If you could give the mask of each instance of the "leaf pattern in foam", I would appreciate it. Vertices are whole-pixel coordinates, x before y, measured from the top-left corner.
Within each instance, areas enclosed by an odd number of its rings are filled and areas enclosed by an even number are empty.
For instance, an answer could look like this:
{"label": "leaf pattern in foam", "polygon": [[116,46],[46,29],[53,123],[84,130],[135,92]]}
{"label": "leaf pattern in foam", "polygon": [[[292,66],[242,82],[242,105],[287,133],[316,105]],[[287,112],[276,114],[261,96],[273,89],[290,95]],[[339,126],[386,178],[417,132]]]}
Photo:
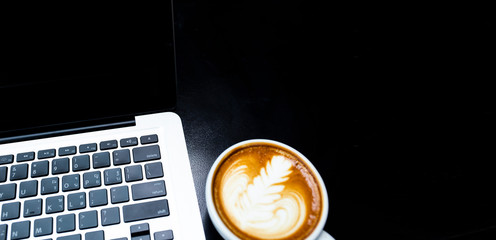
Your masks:
{"label": "leaf pattern in foam", "polygon": [[225,201],[226,212],[237,225],[246,232],[256,232],[261,237],[272,239],[288,236],[304,223],[306,210],[304,205],[302,196],[298,193],[293,191],[286,192],[284,196],[281,194],[285,189],[284,182],[288,180],[292,170],[292,162],[283,156],[273,156],[271,160],[267,162],[265,168],[262,167],[259,174],[250,181],[250,177],[245,173],[249,166],[243,165],[238,165],[227,171],[224,181],[223,193]]}
{"label": "leaf pattern in foam", "polygon": [[282,156],[274,156],[271,160],[267,162],[266,168],[261,168],[260,173],[257,177],[255,177],[252,184],[248,185],[247,191],[242,194],[240,204],[241,209],[248,211],[251,209],[258,209],[262,207],[269,211],[273,210],[273,205],[265,206],[259,206],[262,204],[264,205],[272,203],[281,198],[280,192],[284,190],[284,185],[275,185],[289,180],[287,176],[291,173],[292,164]]}

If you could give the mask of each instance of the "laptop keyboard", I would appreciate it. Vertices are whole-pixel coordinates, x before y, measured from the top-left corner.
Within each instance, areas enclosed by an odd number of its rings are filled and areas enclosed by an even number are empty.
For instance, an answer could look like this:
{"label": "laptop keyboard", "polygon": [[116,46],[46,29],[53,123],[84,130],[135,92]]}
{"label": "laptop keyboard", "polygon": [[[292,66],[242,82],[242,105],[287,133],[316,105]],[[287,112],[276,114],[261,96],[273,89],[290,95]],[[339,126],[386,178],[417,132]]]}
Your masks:
{"label": "laptop keyboard", "polygon": [[[173,231],[169,229],[155,232],[151,232],[147,223],[138,221],[169,216],[169,206],[166,198],[167,192],[162,162],[158,136],[153,134],[144,136],[104,141],[97,143],[83,143],[79,145],[9,154],[0,156],[0,239],[25,239],[35,237],[41,239],[49,239],[57,233],[57,240],[89,239],[96,240],[104,239],[105,226],[110,226],[122,223],[137,223],[130,226],[128,235],[133,239],[151,239],[160,240],[173,239]],[[86,230],[82,234],[80,230]]]}

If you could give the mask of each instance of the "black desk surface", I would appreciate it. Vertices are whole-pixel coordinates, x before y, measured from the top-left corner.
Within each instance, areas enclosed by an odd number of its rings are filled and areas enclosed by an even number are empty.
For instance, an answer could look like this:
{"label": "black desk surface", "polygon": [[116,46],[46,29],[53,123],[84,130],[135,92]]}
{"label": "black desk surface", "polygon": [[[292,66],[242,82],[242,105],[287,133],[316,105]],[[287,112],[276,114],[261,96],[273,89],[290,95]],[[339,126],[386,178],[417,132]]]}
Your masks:
{"label": "black desk surface", "polygon": [[178,102],[176,111],[182,119],[207,240],[220,238],[209,219],[205,205],[204,186],[208,170],[218,155],[229,146],[245,139],[266,138],[283,142],[297,149],[309,158],[320,172],[327,186],[330,202],[329,216],[325,229],[337,239],[362,239],[366,237],[388,239],[494,239],[496,224],[494,152],[496,127],[495,96],[491,82],[495,79],[490,67],[494,67],[494,24],[486,13],[463,8],[451,11],[443,8],[400,6],[394,11],[388,6],[318,6],[306,1],[266,1],[259,3],[232,1],[175,1],[178,83]]}

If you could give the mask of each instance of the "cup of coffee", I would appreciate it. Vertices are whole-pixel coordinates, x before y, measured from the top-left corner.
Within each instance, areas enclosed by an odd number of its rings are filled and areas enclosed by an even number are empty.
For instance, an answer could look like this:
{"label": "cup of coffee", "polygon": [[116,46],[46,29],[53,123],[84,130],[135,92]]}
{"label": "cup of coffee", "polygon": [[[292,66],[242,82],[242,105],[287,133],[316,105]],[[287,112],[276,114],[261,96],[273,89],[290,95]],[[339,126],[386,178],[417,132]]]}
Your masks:
{"label": "cup of coffee", "polygon": [[242,141],[232,146],[219,155],[211,168],[207,178],[206,187],[206,202],[209,215],[216,229],[224,239],[317,239],[321,240],[334,239],[323,230],[328,214],[328,197],[324,183],[318,172],[308,159],[296,150],[282,143],[276,141],[260,139]]}

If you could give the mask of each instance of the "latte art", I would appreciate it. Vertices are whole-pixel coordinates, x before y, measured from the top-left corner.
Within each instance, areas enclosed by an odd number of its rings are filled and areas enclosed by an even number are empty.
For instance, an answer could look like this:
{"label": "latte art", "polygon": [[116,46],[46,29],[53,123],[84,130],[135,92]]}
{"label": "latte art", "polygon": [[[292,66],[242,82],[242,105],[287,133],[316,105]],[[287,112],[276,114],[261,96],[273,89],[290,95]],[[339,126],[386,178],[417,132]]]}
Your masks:
{"label": "latte art", "polygon": [[249,185],[250,178],[245,172],[248,166],[242,165],[234,167],[228,171],[224,181],[222,195],[226,212],[230,218],[242,231],[249,232],[257,232],[258,236],[270,239],[290,236],[301,227],[305,219],[306,211],[305,204],[303,199],[298,192],[290,191],[283,193],[285,186],[281,184],[288,180],[288,176],[292,171],[292,163],[283,156],[274,156],[253,180]]}
{"label": "latte art", "polygon": [[319,186],[312,174],[301,160],[289,153],[278,148],[269,146],[252,146],[233,152],[218,169],[213,184],[215,204],[220,216],[229,228],[242,239],[302,239],[312,232],[321,214],[321,198]]}

